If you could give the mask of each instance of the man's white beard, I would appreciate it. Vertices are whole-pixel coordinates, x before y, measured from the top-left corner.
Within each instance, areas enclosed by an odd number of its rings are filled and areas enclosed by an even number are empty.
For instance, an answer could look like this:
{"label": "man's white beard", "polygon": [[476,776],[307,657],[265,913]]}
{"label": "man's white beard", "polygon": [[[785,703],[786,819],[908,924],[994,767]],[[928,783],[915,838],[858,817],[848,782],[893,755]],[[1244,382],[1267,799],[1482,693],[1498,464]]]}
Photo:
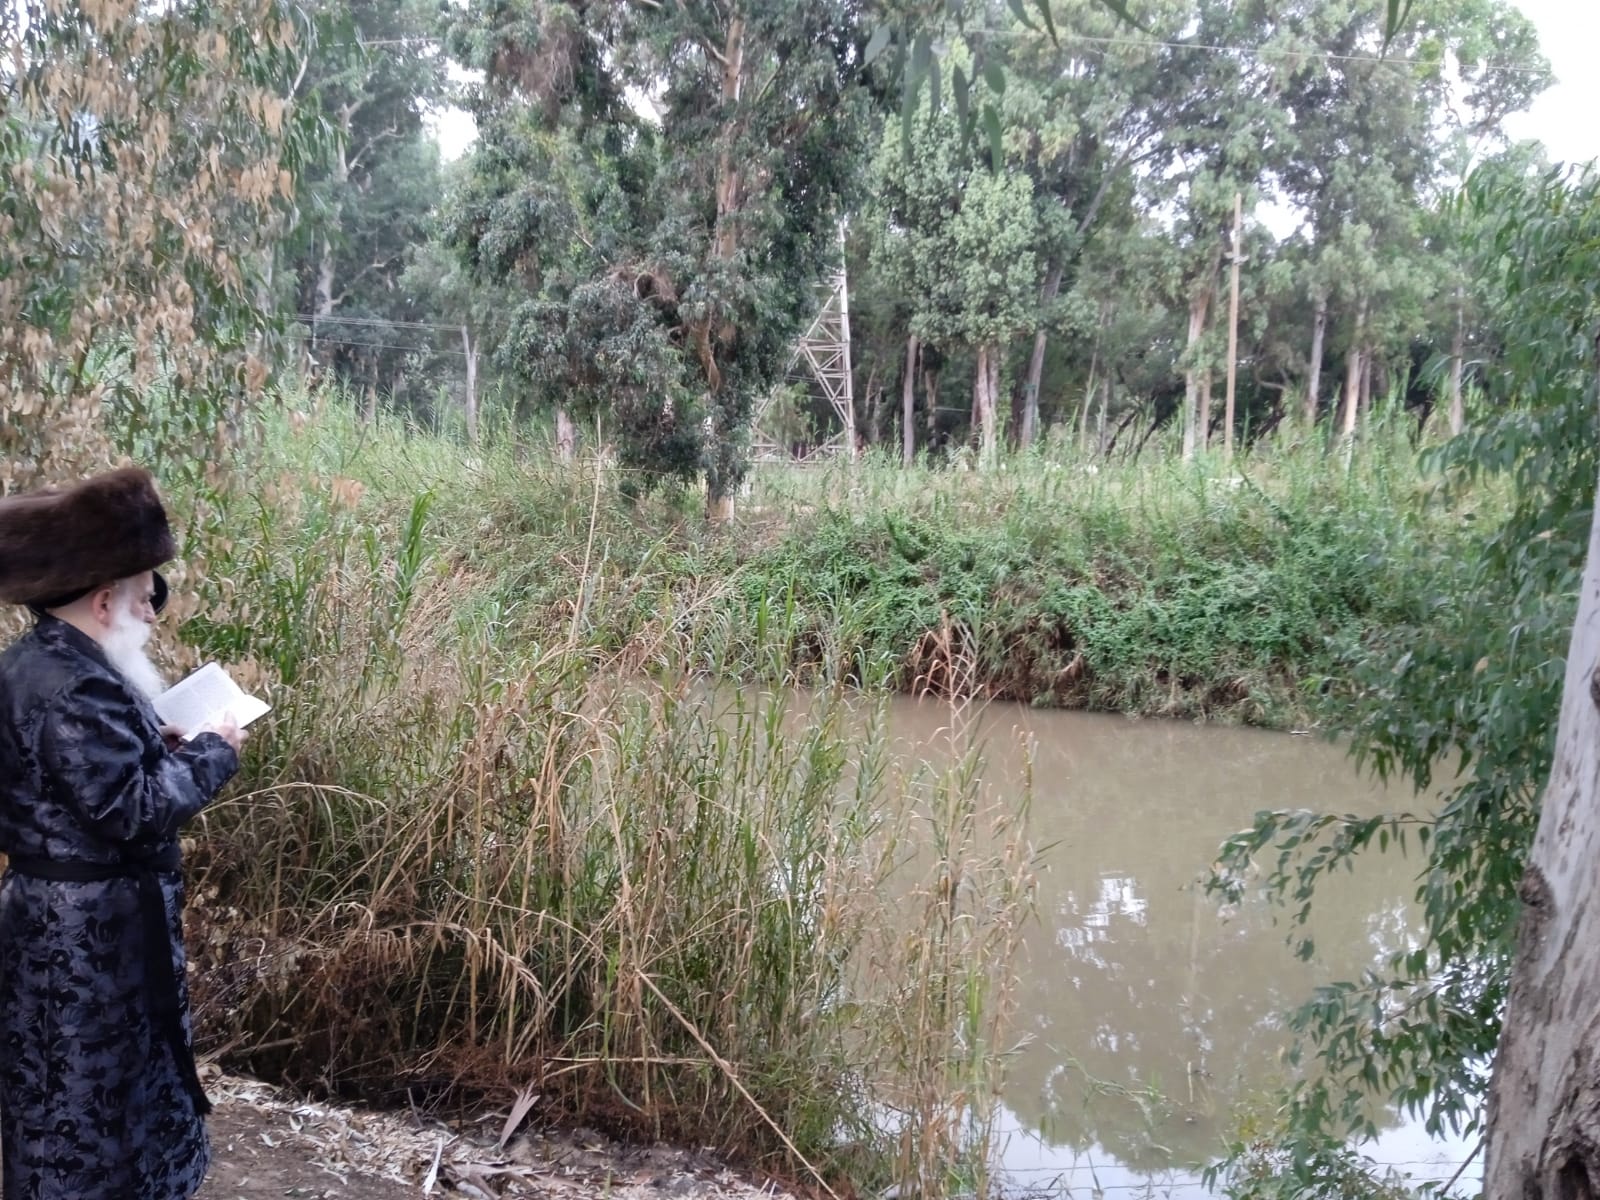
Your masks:
{"label": "man's white beard", "polygon": [[115,614],[112,625],[101,641],[101,647],[108,661],[142,695],[152,700],[165,690],[165,684],[158,670],[145,653],[145,648],[153,632],[152,627],[123,608]]}

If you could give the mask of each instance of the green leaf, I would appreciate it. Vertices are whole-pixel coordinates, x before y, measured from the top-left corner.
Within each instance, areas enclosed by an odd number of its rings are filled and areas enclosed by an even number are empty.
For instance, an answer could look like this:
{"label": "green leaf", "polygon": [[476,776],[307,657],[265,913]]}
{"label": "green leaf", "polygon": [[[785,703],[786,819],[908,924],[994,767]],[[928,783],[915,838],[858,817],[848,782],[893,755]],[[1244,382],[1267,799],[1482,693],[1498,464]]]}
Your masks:
{"label": "green leaf", "polygon": [[929,70],[932,58],[932,39],[929,33],[924,32],[917,35],[912,47],[911,66],[912,92],[914,93]]}
{"label": "green leaf", "polygon": [[1414,0],[1388,0],[1387,7],[1387,17],[1385,25],[1384,50],[1387,51],[1389,45],[1398,33],[1409,15]]}
{"label": "green leaf", "polygon": [[1036,0],[1036,4],[1042,16],[1046,30],[1053,44],[1059,45],[1059,40],[1052,14],[1049,0]]}
{"label": "green leaf", "polygon": [[901,123],[902,156],[904,161],[909,162],[912,156],[912,133],[915,111],[915,90],[908,74],[904,79]]}
{"label": "green leaf", "polygon": [[[1150,32],[1149,28],[1132,16],[1127,4],[1127,0],[1098,0],[1103,5],[1109,9],[1123,22],[1143,32]],[[1038,0],[1042,5],[1049,0]]]}
{"label": "green leaf", "polygon": [[1027,29],[1037,31],[1037,27],[1029,17],[1023,0],[1008,0],[1009,6],[1016,17]]}
{"label": "green leaf", "polygon": [[990,61],[985,64],[983,70],[985,80],[993,96],[998,97],[1004,93],[1006,85],[1006,78],[1004,69],[999,62]]}
{"label": "green leaf", "polygon": [[938,117],[941,109],[941,72],[935,63],[928,72],[929,98],[929,118],[930,122]]}
{"label": "green leaf", "polygon": [[988,136],[991,158],[991,172],[998,173],[1002,165],[1002,129],[999,111],[993,103],[985,104],[983,117]]}
{"label": "green leaf", "polygon": [[971,134],[970,85],[962,67],[958,64],[954,67],[952,81],[954,98],[960,130],[960,138],[963,143],[968,142]]}
{"label": "green leaf", "polygon": [[910,65],[904,76],[901,121],[903,155],[908,162],[911,157],[911,142],[917,103],[917,97],[923,78],[927,73],[931,52],[931,39],[927,33],[918,35],[912,47]]}
{"label": "green leaf", "polygon": [[877,26],[869,39],[863,55],[863,65],[871,65],[883,52],[889,45],[893,31],[888,24]]}

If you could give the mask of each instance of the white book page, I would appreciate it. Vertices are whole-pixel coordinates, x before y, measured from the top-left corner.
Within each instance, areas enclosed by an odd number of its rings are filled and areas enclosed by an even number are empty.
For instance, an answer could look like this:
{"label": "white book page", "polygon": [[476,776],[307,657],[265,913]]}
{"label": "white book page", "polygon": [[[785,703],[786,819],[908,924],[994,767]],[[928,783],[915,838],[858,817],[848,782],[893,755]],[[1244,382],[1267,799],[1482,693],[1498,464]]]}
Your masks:
{"label": "white book page", "polygon": [[153,707],[164,722],[183,730],[186,740],[208,728],[214,728],[230,717],[242,728],[270,711],[270,705],[242,691],[222,667],[215,662],[206,664],[154,699]]}

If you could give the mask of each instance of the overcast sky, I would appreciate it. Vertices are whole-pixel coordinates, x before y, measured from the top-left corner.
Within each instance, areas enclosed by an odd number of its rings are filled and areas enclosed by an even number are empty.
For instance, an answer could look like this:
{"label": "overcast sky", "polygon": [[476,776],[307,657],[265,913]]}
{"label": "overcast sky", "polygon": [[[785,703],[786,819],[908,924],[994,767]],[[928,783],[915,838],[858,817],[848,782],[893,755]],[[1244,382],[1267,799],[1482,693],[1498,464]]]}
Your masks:
{"label": "overcast sky", "polygon": [[[1600,65],[1594,58],[1600,47],[1600,0],[1516,0],[1517,6],[1535,22],[1543,50],[1552,63],[1557,82],[1539,98],[1529,112],[1515,115],[1508,124],[1508,132],[1514,139],[1537,138],[1545,143],[1553,160],[1573,162],[1600,158]],[[444,157],[449,160],[460,154],[475,134],[472,118],[458,109],[437,114],[437,127]]]}
{"label": "overcast sky", "polygon": [[1508,123],[1508,132],[1515,138],[1538,138],[1548,146],[1551,158],[1560,161],[1586,161],[1600,157],[1600,66],[1593,57],[1600,48],[1600,5],[1594,0],[1517,0],[1517,6],[1536,24],[1542,49],[1552,64],[1557,82],[1538,99],[1527,113],[1517,114]]}

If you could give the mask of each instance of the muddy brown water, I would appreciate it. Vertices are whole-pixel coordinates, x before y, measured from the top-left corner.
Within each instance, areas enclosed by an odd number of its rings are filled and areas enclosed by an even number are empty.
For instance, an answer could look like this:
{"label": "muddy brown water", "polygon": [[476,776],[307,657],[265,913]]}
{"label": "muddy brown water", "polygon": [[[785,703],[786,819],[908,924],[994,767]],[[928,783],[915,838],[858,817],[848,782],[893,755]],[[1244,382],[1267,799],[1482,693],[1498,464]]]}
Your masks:
{"label": "muddy brown water", "polygon": [[[972,715],[983,750],[983,784],[997,794],[1017,796],[1032,777],[1031,834],[1042,855],[1036,915],[1020,965],[1020,1025],[1029,1042],[1011,1066],[1005,1093],[999,1162],[1017,1181],[1082,1194],[1200,1196],[1194,1167],[1215,1157],[1243,1107],[1266,1111],[1273,1089],[1287,1078],[1285,1013],[1321,983],[1353,979],[1406,945],[1417,920],[1411,897],[1418,863],[1396,852],[1368,855],[1354,874],[1332,878],[1319,895],[1310,925],[1316,955],[1303,963],[1287,943],[1287,914],[1258,895],[1233,909],[1221,909],[1199,884],[1224,838],[1248,825],[1262,808],[1305,808],[1365,814],[1418,804],[1408,793],[1389,792],[1358,774],[1342,748],[1319,738],[1254,730],[991,705]],[[1471,1147],[1430,1141],[1420,1128],[1388,1112],[1382,1138],[1365,1152],[1423,1179],[1448,1179]],[[889,728],[896,758],[938,766],[952,755],[950,708],[902,698],[893,703]]]}

